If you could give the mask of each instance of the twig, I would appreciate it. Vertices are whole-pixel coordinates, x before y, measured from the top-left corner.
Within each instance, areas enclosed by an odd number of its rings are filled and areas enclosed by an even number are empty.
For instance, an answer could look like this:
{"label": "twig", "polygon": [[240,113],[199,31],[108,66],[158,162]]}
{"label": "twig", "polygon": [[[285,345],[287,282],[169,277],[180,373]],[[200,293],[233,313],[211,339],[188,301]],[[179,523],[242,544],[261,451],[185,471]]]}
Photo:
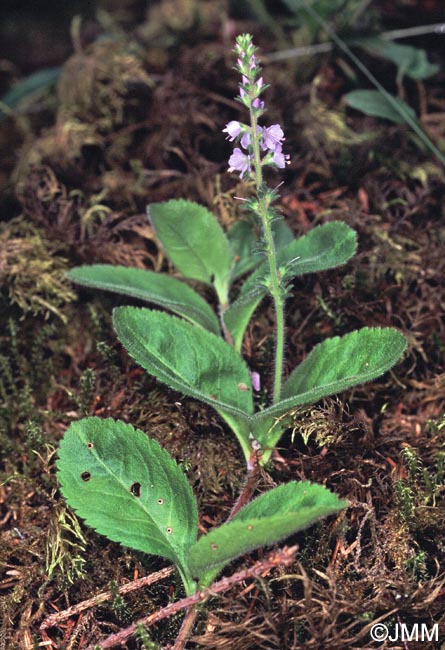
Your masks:
{"label": "twig", "polygon": [[[72,606],[65,610],[50,615],[40,624],[40,630],[44,630],[57,625],[72,616],[77,615],[83,611],[107,601],[112,600],[117,593],[110,591],[99,593],[98,595]],[[174,572],[175,568],[171,566],[163,569],[148,576],[133,581],[118,588],[116,592],[120,595],[124,595],[133,591],[152,584],[166,578]]]}
{"label": "twig", "polygon": [[199,612],[196,606],[194,606],[187,611],[185,616],[179,633],[177,637],[174,645],[172,650],[184,650],[186,644],[191,634],[195,622]]}
{"label": "twig", "polygon": [[[332,40],[327,42],[293,48],[286,49],[275,52],[264,54],[261,58],[262,63],[267,64],[288,59],[328,52],[334,48],[335,44]],[[423,26],[415,26],[410,28],[386,31],[376,36],[384,40],[395,40],[428,34],[444,35],[445,31],[445,23],[437,23]]]}
{"label": "twig", "polygon": [[209,598],[215,595],[226,591],[235,584],[247,579],[266,575],[276,566],[291,566],[298,546],[285,547],[269,554],[267,558],[257,562],[250,568],[234,574],[215,583],[209,588],[201,590],[190,596],[175,602],[141,619],[127,628],[110,636],[100,643],[89,646],[86,650],[106,650],[123,644],[137,633],[138,627],[143,626],[148,627],[159,621],[176,614],[180,611],[204,602]]}

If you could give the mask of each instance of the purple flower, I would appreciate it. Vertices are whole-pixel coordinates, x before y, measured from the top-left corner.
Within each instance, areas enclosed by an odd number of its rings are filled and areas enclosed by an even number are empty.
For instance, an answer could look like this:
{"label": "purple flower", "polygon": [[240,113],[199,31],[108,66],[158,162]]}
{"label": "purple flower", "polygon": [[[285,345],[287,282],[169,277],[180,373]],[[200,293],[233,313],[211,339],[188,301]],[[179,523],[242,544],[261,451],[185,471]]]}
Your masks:
{"label": "purple flower", "polygon": [[236,147],[233,152],[229,160],[229,172],[238,171],[240,172],[240,176],[241,178],[250,171],[251,167],[251,156],[244,154],[240,148]]}
{"label": "purple flower", "polygon": [[277,148],[273,154],[272,162],[278,167],[281,168],[285,168],[286,164],[290,164],[290,156],[282,153],[281,150],[281,145],[278,145]]}
{"label": "purple flower", "polygon": [[247,149],[249,146],[251,142],[251,136],[250,131],[248,131],[244,133],[240,141],[241,145],[244,149]]}
{"label": "purple flower", "polygon": [[[251,130],[247,129],[243,134],[240,141],[241,146],[245,149],[249,149],[248,148],[251,144]],[[257,133],[260,134],[262,133],[262,128],[258,124],[257,129]]]}
{"label": "purple flower", "polygon": [[269,127],[264,127],[262,137],[262,146],[263,150],[268,150],[274,153],[281,153],[281,142],[284,141],[284,132],[279,124],[276,124]]}
{"label": "purple flower", "polygon": [[228,139],[231,141],[235,140],[240,134],[241,132],[241,125],[239,122],[235,121],[230,121],[223,130],[223,134],[225,131],[228,135],[226,139]]}
{"label": "purple flower", "polygon": [[259,373],[255,371],[250,371],[251,381],[252,381],[252,385],[255,391],[258,392],[261,390],[261,379]]}

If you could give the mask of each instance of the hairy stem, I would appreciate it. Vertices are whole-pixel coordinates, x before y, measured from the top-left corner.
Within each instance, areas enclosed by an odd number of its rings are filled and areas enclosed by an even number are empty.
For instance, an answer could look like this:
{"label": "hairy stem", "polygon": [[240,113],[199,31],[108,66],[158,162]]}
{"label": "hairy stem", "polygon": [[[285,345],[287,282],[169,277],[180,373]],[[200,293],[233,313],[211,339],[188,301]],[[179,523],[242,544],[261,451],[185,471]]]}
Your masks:
{"label": "hairy stem", "polygon": [[255,458],[251,469],[248,469],[244,485],[226,521],[227,522],[231,520],[237,513],[245,505],[250,501],[257,486],[259,473],[259,464],[258,459]]}
{"label": "hairy stem", "polygon": [[269,265],[270,275],[270,284],[269,288],[274,304],[276,323],[276,340],[274,370],[273,404],[280,400],[282,378],[284,347],[284,298],[281,283],[280,273],[278,268],[276,252],[268,209],[269,207],[263,185],[262,169],[259,140],[257,130],[258,123],[255,110],[250,107],[251,129],[251,138],[254,162],[259,211],[266,247],[266,253]]}

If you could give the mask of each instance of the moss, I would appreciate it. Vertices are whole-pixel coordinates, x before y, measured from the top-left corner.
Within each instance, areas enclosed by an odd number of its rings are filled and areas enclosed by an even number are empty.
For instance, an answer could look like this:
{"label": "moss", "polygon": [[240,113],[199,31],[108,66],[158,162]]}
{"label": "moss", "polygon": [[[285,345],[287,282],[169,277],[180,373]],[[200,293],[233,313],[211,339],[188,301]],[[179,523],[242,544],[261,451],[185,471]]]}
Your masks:
{"label": "moss", "polygon": [[7,291],[7,297],[10,302],[17,305],[25,314],[30,313],[35,316],[40,315],[47,319],[53,314],[65,322],[66,318],[62,308],[75,299],[75,294],[65,275],[67,268],[67,261],[58,251],[58,247],[46,240],[41,231],[31,225],[17,219],[0,227],[0,283]]}

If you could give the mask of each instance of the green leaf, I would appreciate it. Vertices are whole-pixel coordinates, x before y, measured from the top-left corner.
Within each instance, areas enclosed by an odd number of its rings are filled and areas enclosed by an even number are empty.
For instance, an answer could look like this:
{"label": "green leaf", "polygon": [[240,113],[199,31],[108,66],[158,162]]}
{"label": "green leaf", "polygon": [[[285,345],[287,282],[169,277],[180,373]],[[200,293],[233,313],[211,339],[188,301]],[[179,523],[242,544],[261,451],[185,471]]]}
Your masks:
{"label": "green leaf", "polygon": [[222,317],[226,326],[232,335],[235,349],[239,352],[241,350],[244,334],[253,314],[268,292],[264,286],[256,285],[247,293],[241,293],[237,300],[232,303],[227,310],[222,313]]}
{"label": "green leaf", "polygon": [[[245,221],[236,221],[227,233],[231,247],[232,253],[232,257],[235,261],[232,271],[231,278],[232,282],[257,266],[263,261],[264,257],[259,251],[258,246],[258,234],[253,223]],[[272,228],[274,235],[274,240],[277,251],[281,249],[293,240],[293,233],[282,218],[273,223]]]}
{"label": "green leaf", "polygon": [[215,216],[204,207],[191,201],[183,200],[171,200],[166,202],[150,204],[147,208],[149,217],[157,235],[168,257],[184,277],[200,281],[214,286],[221,304],[226,305],[232,259],[229,242]]}
{"label": "green leaf", "polygon": [[16,110],[26,103],[29,105],[35,100],[41,97],[42,93],[47,92],[50,87],[56,83],[62,71],[62,67],[53,67],[40,70],[15,83],[9,91],[0,98],[0,122],[6,117],[8,113],[1,110],[2,106],[10,109],[14,109],[15,114],[21,111]]}
{"label": "green leaf", "polygon": [[131,307],[120,307],[113,310],[113,323],[119,339],[137,363],[158,379],[175,390],[213,406],[232,427],[238,436],[247,458],[250,454],[248,417],[253,411],[252,388],[249,370],[240,355],[220,337],[177,318],[158,311]]}
{"label": "green leaf", "polygon": [[189,548],[196,540],[198,519],[196,501],[190,486],[183,472],[166,451],[142,432],[120,421],[90,417],[71,424],[60,445],[57,464],[62,493],[68,503],[87,524],[111,540],[143,552],[162,556],[171,560],[177,565],[188,591],[195,591],[186,563],[186,554]]}
{"label": "green leaf", "polygon": [[[336,267],[346,263],[355,253],[357,245],[357,239],[356,232],[343,222],[334,221],[316,227],[305,235],[292,241],[278,251],[278,264],[286,280],[308,273],[321,271]],[[268,272],[268,266],[264,261],[257,270],[249,276],[243,285],[239,296],[223,314],[225,324],[233,336],[235,348],[240,351],[245,330],[255,310],[267,294],[267,290],[260,282],[262,278],[267,280]]]}
{"label": "green leaf", "polygon": [[280,251],[278,255],[279,266],[283,268],[285,278],[288,279],[305,274],[323,271],[329,269],[338,267],[346,263],[355,254],[357,246],[357,232],[343,222],[337,221],[332,221],[314,228],[307,234],[293,241]]}
{"label": "green leaf", "polygon": [[348,93],[343,96],[343,100],[351,107],[367,115],[383,118],[398,123],[403,123],[407,121],[407,117],[417,123],[417,117],[415,111],[403,101],[396,97],[392,97],[394,105],[381,93],[377,90],[356,90]]}
{"label": "green leaf", "polygon": [[170,276],[142,269],[102,264],[98,265],[76,267],[70,270],[67,275],[73,281],[84,286],[105,290],[137,298],[163,307],[216,334],[220,333],[218,319],[208,304],[202,297],[186,284]]}
{"label": "green leaf", "polygon": [[398,331],[391,328],[363,328],[340,337],[329,338],[315,346],[302,363],[297,366],[283,385],[281,401],[253,416],[253,436],[266,447],[273,449],[283,430],[275,425],[277,418],[284,415],[298,405],[314,403],[322,398],[342,391],[350,387],[370,381],[380,376],[392,367],[400,358],[406,347],[406,338]]}
{"label": "green leaf", "polygon": [[406,75],[415,80],[420,80],[425,79],[435,74],[440,70],[440,66],[429,62],[425,50],[408,45],[396,43],[377,36],[355,40],[353,42],[373,55],[389,60],[397,66],[400,76]]}
{"label": "green leaf", "polygon": [[228,563],[237,557],[260,547],[276,543],[297,532],[311,525],[320,519],[344,508],[348,505],[346,501],[342,501],[322,485],[293,481],[264,493],[242,508],[230,522],[221,525],[200,538],[189,550],[187,560],[192,575],[200,579],[201,584],[209,584],[220,570]]}
{"label": "green leaf", "polygon": [[232,258],[234,262],[231,277],[232,282],[260,264],[263,259],[262,254],[257,250],[258,237],[253,224],[245,221],[236,221],[227,233],[231,248]]}

